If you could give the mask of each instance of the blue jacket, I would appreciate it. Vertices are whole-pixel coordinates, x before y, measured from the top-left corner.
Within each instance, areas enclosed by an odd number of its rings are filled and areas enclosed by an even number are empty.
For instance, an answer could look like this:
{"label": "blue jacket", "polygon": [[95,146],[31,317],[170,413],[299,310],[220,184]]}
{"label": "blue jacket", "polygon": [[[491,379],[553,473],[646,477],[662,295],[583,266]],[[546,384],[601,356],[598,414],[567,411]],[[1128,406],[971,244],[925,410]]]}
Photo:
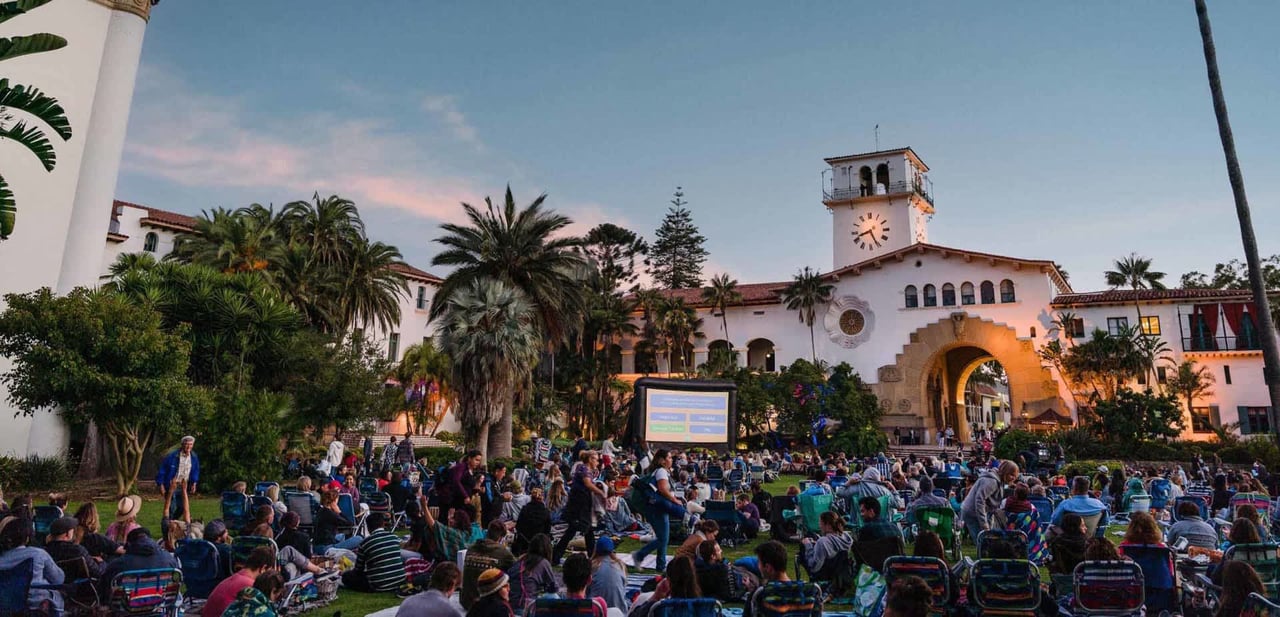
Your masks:
{"label": "blue jacket", "polygon": [[[173,479],[177,474],[179,465],[179,458],[180,448],[169,453],[161,462],[156,479],[157,486],[168,487]],[[193,449],[191,456],[191,467],[189,478],[189,483],[198,483],[200,475],[200,466],[198,457]]]}

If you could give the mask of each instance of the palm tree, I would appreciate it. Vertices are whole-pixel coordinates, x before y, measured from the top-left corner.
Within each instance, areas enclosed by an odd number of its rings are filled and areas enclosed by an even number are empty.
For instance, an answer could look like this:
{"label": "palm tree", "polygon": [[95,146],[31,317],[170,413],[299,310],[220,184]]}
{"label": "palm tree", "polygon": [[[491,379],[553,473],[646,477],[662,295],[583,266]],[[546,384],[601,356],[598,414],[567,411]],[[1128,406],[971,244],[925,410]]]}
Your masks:
{"label": "palm tree", "polygon": [[[64,110],[56,99],[44,94],[34,87],[10,83],[9,79],[0,79],[0,140],[12,140],[23,146],[34,155],[48,173],[56,167],[56,152],[43,128],[24,119],[13,122],[13,112],[20,112],[49,128],[58,137],[67,142],[72,136],[71,127]],[[0,61],[30,54],[40,53],[61,49],[67,45],[67,39],[50,33],[38,33],[31,35],[0,38]],[[7,239],[15,227],[17,206],[14,193],[5,178],[0,173],[0,240]],[[17,0],[0,4],[0,23],[24,14],[49,2],[51,0]]]}
{"label": "palm tree", "polygon": [[1145,335],[1140,327],[1130,327],[1123,333],[1133,341],[1133,347],[1139,355],[1143,364],[1142,370],[1144,374],[1150,376],[1149,384],[1153,384],[1158,392],[1163,389],[1158,378],[1160,363],[1172,364],[1172,352],[1166,341],[1162,337]]}
{"label": "palm tree", "polygon": [[393,246],[377,241],[371,242],[361,233],[354,238],[339,271],[342,281],[337,311],[340,329],[344,330],[354,327],[376,323],[385,331],[391,330],[400,320],[400,298],[408,295],[408,282],[392,268],[403,265],[401,253]]}
{"label": "palm tree", "polygon": [[[1209,84],[1237,215],[1247,265],[1250,284],[1256,305],[1260,307],[1269,306],[1263,274],[1241,169],[1237,156],[1216,57],[1216,51],[1205,0],[1195,0]],[[1280,347],[1277,343],[1275,323],[1270,310],[1262,310],[1258,316],[1264,363],[1264,380],[1268,385],[1272,410],[1280,410]],[[1280,424],[1271,419],[1270,426],[1280,433]]]}
{"label": "palm tree", "polygon": [[[1147,289],[1160,290],[1167,289],[1162,280],[1167,274],[1152,270],[1152,260],[1132,252],[1129,256],[1118,259],[1113,262],[1114,270],[1109,270],[1104,273],[1106,283],[1114,289],[1121,287],[1127,287],[1135,292]],[[1134,298],[1135,308],[1137,312],[1140,330],[1142,318],[1137,293]]]}
{"label": "palm tree", "polygon": [[722,323],[725,339],[731,352],[733,347],[727,328],[727,307],[743,302],[743,295],[737,290],[738,280],[730,278],[727,274],[720,274],[713,277],[710,282],[710,286],[702,290],[703,299],[711,303],[712,309],[721,312]]}
{"label": "palm tree", "polygon": [[688,372],[690,359],[686,357],[686,349],[691,338],[704,336],[699,330],[703,322],[694,308],[689,306],[680,298],[670,298],[658,306],[656,323],[658,332],[663,339],[668,361],[668,374],[672,373],[674,367],[673,360],[675,356],[679,358],[682,372]]}
{"label": "palm tree", "polygon": [[316,192],[313,196],[314,204],[306,201],[297,201],[284,205],[283,215],[290,239],[309,248],[309,261],[331,265],[343,263],[354,239],[365,234],[365,228],[354,202],[334,195],[321,200]]}
{"label": "palm tree", "polygon": [[782,299],[788,310],[799,310],[799,320],[810,329],[812,360],[817,363],[814,329],[818,305],[830,303],[835,286],[825,282],[820,273],[807,266],[801,272],[796,274],[793,280],[782,292]]}
{"label": "palm tree", "polygon": [[535,324],[554,345],[564,341],[585,312],[586,303],[582,291],[587,263],[576,249],[583,243],[580,238],[562,235],[571,222],[570,218],[544,209],[545,193],[524,208],[518,210],[509,185],[502,206],[496,206],[489,197],[485,199],[486,211],[462,203],[469,225],[447,223],[440,226],[446,233],[435,241],[447,247],[433,259],[433,265],[455,268],[436,292],[431,313],[432,318],[438,317],[454,294],[481,279],[499,281],[519,291],[537,314]]}
{"label": "palm tree", "polygon": [[428,339],[422,343],[409,346],[405,351],[404,356],[395,371],[396,377],[407,392],[411,391],[411,399],[416,397],[416,405],[410,417],[416,416],[419,432],[430,421],[433,426],[429,433],[434,434],[446,412],[450,408],[454,397],[452,383],[453,366],[451,359],[441,351]]}
{"label": "palm tree", "polygon": [[515,390],[526,381],[542,347],[533,306],[520,291],[499,280],[480,278],[461,288],[455,288],[441,313],[440,338],[442,350],[453,360],[453,372],[458,399],[458,413],[468,445],[478,448],[488,456],[509,456],[511,451],[511,421]]}
{"label": "palm tree", "polygon": [[1196,398],[1212,396],[1212,387],[1215,381],[1213,373],[1206,366],[1197,366],[1194,361],[1188,359],[1179,364],[1174,373],[1168,380],[1168,390],[1185,400],[1188,418],[1194,420],[1193,406]]}
{"label": "palm tree", "polygon": [[179,234],[175,242],[175,248],[168,258],[208,266],[228,273],[265,271],[278,263],[285,251],[285,237],[277,223],[278,219],[271,210],[256,204],[248,207],[232,210],[220,207],[200,213],[191,231]]}

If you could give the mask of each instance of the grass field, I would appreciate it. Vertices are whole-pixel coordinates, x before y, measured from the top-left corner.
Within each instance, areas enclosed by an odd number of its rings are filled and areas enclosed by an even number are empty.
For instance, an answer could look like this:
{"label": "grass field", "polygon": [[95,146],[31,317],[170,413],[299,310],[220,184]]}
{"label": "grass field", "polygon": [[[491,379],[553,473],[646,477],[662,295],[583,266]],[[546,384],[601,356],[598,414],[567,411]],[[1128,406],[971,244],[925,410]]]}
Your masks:
{"label": "grass field", "polygon": [[[310,612],[311,615],[326,616],[340,613],[344,617],[361,617],[369,613],[400,604],[400,600],[392,594],[368,594],[342,590],[334,603],[325,608]],[[155,534],[159,534],[163,501],[154,493],[144,497],[144,503],[138,522]],[[209,521],[220,517],[219,499],[211,496],[201,496],[192,501],[192,518],[204,521]],[[726,559],[731,561],[736,558],[752,554],[756,546],[768,539],[763,533],[758,539],[724,550]],[[767,491],[775,495],[785,494],[787,487],[800,480],[800,476],[784,476],[777,481],[764,485]],[[115,502],[108,500],[98,500],[96,503],[105,528],[115,510]],[[637,550],[641,545],[638,541],[627,539],[620,543],[617,550],[620,554]],[[966,545],[963,550],[966,555],[973,557],[974,546]],[[73,512],[81,503],[72,501],[68,512]],[[789,547],[793,552],[795,547]]]}

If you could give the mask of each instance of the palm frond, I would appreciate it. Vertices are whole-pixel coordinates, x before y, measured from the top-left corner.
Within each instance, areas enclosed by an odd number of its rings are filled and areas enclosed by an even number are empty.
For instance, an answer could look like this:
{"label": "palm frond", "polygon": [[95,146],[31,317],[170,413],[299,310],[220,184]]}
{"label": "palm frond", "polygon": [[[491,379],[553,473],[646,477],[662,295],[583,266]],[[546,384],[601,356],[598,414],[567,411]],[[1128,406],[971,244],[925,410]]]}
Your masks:
{"label": "palm frond", "polygon": [[55,131],[64,141],[70,139],[72,135],[71,127],[64,110],[56,99],[46,95],[36,88],[17,84],[10,85],[9,79],[0,79],[0,108],[13,109],[27,113],[39,119]]}
{"label": "palm frond", "polygon": [[15,17],[22,15],[51,1],[52,0],[15,0],[13,1],[0,3],[0,24]]}
{"label": "palm frond", "polygon": [[49,33],[36,33],[38,34],[0,38],[0,61],[11,59],[26,55],[56,50],[67,46],[67,40],[60,36]]}
{"label": "palm frond", "polygon": [[28,126],[24,121],[20,121],[4,129],[0,127],[0,139],[10,139],[23,145],[35,155],[47,171],[52,171],[56,165],[56,152],[43,131],[37,126]]}
{"label": "palm frond", "polygon": [[12,232],[14,228],[16,220],[16,202],[12,191],[7,181],[0,175],[0,239],[7,239]]}

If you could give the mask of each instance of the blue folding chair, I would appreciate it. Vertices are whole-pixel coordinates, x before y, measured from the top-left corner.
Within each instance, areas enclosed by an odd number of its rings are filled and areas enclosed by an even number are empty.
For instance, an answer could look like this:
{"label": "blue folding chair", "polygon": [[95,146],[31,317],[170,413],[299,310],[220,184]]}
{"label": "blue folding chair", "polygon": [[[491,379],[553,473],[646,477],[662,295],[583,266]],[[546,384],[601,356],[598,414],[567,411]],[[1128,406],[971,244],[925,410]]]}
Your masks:
{"label": "blue folding chair", "polygon": [[268,496],[272,488],[274,488],[277,495],[279,495],[280,486],[277,482],[271,481],[260,481],[255,484],[254,491],[254,496]]}
{"label": "blue folding chair", "polygon": [[52,585],[33,584],[34,574],[32,559],[26,559],[7,569],[0,570],[0,615],[24,615],[28,613],[28,604],[30,592],[35,589],[57,590],[60,586]]}
{"label": "blue folding chair", "polygon": [[710,465],[707,470],[706,475],[708,482],[714,489],[718,489],[722,488],[724,481],[724,473],[723,468],[719,465]]}
{"label": "blue folding chair", "polygon": [[706,500],[703,504],[706,510],[702,516],[703,520],[714,520],[720,527],[720,534],[718,538],[722,545],[732,547],[746,540],[741,529],[743,518],[737,510],[733,501]]}
{"label": "blue folding chair", "polygon": [[669,598],[660,601],[650,608],[650,617],[719,617],[724,613],[721,603],[713,598]]}
{"label": "blue folding chair", "polygon": [[247,525],[250,519],[249,512],[250,501],[247,495],[234,491],[224,491],[221,496],[221,517],[229,530],[234,534]]}
{"label": "blue folding chair", "polygon": [[52,523],[63,516],[63,510],[57,506],[49,505],[40,505],[33,508],[33,517],[34,533],[31,544],[38,547],[42,547],[45,545],[46,537],[49,533]]}
{"label": "blue folding chair", "polygon": [[273,553],[278,557],[278,547],[273,538],[258,536],[239,536],[234,538],[231,545],[232,561],[230,571],[235,572],[244,566],[253,550],[261,546],[268,546],[272,548]]}
{"label": "blue folding chair", "polygon": [[179,541],[175,549],[175,555],[181,564],[187,590],[186,595],[191,598],[206,599],[221,580],[222,566],[219,553],[215,545],[208,541],[188,539]]}
{"label": "blue folding chair", "polygon": [[1146,606],[1149,613],[1156,614],[1163,610],[1174,612],[1178,607],[1179,602],[1176,591],[1176,571],[1174,567],[1174,551],[1168,547],[1157,545],[1137,545],[1123,544],[1118,547],[1119,553],[1136,563],[1142,570],[1146,600]]}
{"label": "blue folding chair", "polygon": [[1027,499],[1035,508],[1038,513],[1040,522],[1046,525],[1052,520],[1054,509],[1054,505],[1051,499],[1047,497],[1035,496],[1031,496]]}
{"label": "blue folding chair", "polygon": [[299,528],[308,531],[313,530],[319,510],[319,502],[309,493],[288,492],[285,496],[284,500],[287,511],[297,513],[300,519]]}
{"label": "blue folding chair", "polygon": [[731,493],[736,493],[741,491],[743,487],[744,477],[744,472],[738,468],[734,468],[727,474],[725,482],[726,490]]}
{"label": "blue folding chair", "polygon": [[970,601],[980,609],[980,614],[1035,617],[1040,605],[1041,588],[1038,569],[1028,561],[1019,560],[978,559],[970,571]]}
{"label": "blue folding chair", "polygon": [[378,478],[371,476],[361,476],[358,480],[358,489],[362,497],[362,502],[366,496],[380,491],[378,487]]}
{"label": "blue folding chair", "polygon": [[1150,506],[1152,510],[1163,511],[1169,507],[1171,493],[1172,493],[1171,482],[1165,478],[1154,478],[1150,484],[1149,491],[1151,498],[1151,502]]}
{"label": "blue folding chair", "polygon": [[1209,521],[1209,511],[1208,502],[1200,496],[1185,495],[1181,497],[1175,498],[1173,507],[1171,511],[1171,517],[1174,522],[1179,521],[1178,510],[1182,503],[1194,503],[1199,508],[1201,520]]}
{"label": "blue folding chair", "polygon": [[346,518],[354,522],[353,526],[344,528],[340,530],[349,535],[368,535],[361,532],[364,522],[364,517],[359,515],[356,510],[354,500],[350,494],[338,494],[338,505],[342,515]]}

